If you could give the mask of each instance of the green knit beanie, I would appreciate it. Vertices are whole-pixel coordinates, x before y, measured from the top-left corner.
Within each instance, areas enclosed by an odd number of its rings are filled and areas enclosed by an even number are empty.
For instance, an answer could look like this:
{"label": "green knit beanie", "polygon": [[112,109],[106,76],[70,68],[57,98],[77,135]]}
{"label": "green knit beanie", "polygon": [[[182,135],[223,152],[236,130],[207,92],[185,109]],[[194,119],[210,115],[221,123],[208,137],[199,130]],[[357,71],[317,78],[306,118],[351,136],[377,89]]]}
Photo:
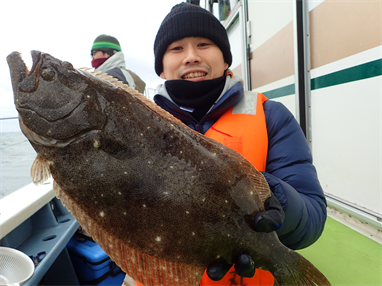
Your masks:
{"label": "green knit beanie", "polygon": [[113,55],[113,50],[120,51],[122,50],[119,41],[114,37],[107,35],[103,34],[99,36],[94,40],[91,50],[91,55],[94,49],[95,50],[101,50],[111,55]]}

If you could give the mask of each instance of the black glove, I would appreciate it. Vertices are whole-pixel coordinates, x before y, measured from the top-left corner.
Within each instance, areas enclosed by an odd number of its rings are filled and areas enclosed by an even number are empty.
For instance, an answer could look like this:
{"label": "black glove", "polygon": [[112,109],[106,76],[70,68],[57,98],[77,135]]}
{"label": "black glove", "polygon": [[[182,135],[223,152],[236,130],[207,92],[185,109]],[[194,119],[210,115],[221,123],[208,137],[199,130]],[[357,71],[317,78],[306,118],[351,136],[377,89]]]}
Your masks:
{"label": "black glove", "polygon": [[[278,199],[274,196],[273,191],[280,187],[280,183],[277,178],[267,173],[262,172],[270,187],[271,191],[271,196],[264,203],[265,211],[257,214],[252,222],[252,228],[258,232],[270,232],[281,228],[285,217],[284,211]],[[240,254],[235,263],[235,270],[238,275],[242,277],[253,277],[255,273],[255,267],[254,262],[251,256],[247,254]],[[231,264],[217,263],[213,263],[207,267],[207,275],[211,280],[218,281],[223,278],[232,266]]]}
{"label": "black glove", "polygon": [[271,196],[264,203],[265,211],[257,214],[252,222],[252,227],[255,231],[260,232],[269,232],[274,231],[280,229],[282,225],[285,218],[285,214],[283,209],[278,199],[274,196],[273,191],[280,187],[280,183],[277,178],[267,173],[262,172],[268,183],[270,187],[271,191]]}
{"label": "black glove", "polygon": [[[238,275],[242,277],[253,277],[255,273],[255,267],[254,262],[250,255],[246,254],[240,254],[235,263],[235,270]],[[212,263],[214,264],[209,265],[207,269],[207,274],[210,279],[214,281],[218,281],[222,279],[226,274],[232,266],[231,264],[217,263]]]}

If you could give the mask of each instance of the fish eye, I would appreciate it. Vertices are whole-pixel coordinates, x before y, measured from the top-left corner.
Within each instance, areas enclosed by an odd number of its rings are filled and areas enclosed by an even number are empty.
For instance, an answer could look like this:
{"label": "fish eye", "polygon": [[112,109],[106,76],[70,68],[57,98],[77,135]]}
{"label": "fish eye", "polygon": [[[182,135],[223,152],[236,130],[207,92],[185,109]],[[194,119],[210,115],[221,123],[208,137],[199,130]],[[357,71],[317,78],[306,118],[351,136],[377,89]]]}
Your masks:
{"label": "fish eye", "polygon": [[47,81],[51,81],[54,77],[55,73],[50,69],[43,69],[41,73],[42,78]]}
{"label": "fish eye", "polygon": [[70,62],[64,61],[61,63],[62,67],[63,67],[68,70],[74,70],[74,67],[73,66]]}

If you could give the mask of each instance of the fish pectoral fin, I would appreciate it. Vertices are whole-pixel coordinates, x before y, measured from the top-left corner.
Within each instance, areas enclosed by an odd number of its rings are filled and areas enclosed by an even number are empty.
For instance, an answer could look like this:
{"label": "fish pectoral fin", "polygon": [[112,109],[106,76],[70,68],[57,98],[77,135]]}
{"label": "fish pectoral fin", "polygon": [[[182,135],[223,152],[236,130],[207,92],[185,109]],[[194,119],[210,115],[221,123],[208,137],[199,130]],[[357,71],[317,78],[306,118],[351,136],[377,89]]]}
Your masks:
{"label": "fish pectoral fin", "polygon": [[47,181],[50,176],[51,175],[49,165],[50,167],[51,162],[50,162],[46,159],[40,155],[37,155],[37,156],[32,165],[31,170],[31,175],[33,182],[35,185],[39,185]]}

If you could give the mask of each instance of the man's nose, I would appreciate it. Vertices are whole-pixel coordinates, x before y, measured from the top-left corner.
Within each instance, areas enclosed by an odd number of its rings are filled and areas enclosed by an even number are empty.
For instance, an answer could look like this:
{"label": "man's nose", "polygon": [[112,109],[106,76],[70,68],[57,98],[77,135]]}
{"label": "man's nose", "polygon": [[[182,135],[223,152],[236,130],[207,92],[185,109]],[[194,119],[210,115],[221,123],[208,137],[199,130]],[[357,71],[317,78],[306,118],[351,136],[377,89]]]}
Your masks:
{"label": "man's nose", "polygon": [[184,59],[184,64],[186,65],[199,64],[201,61],[201,59],[196,49],[194,48],[188,48],[186,52],[186,55]]}

